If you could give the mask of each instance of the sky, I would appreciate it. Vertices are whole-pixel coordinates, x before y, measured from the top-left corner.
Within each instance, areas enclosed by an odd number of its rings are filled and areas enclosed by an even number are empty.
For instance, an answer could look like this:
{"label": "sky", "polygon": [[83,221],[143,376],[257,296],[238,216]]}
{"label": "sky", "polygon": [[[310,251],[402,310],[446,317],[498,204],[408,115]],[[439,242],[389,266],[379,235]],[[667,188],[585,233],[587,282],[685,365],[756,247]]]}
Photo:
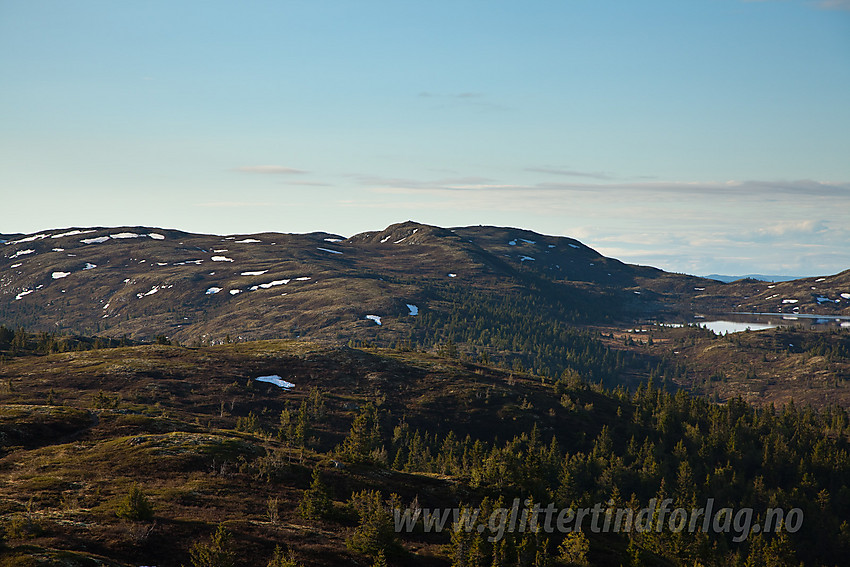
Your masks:
{"label": "sky", "polygon": [[683,273],[822,275],[850,269],[850,0],[577,0],[495,1],[319,0],[231,1],[0,0],[0,233],[24,233],[75,226],[153,226],[216,234],[326,231],[347,236],[408,220],[443,226],[500,225],[577,238],[608,256]]}

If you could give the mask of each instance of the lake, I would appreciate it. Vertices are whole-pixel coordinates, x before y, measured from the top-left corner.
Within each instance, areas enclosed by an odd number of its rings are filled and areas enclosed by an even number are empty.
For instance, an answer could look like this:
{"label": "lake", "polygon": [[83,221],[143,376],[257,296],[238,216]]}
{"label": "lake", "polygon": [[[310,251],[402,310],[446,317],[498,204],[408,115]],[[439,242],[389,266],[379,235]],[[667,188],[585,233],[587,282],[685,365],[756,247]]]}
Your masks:
{"label": "lake", "polygon": [[809,314],[759,313],[728,313],[721,319],[706,320],[703,316],[696,316],[694,321],[687,323],[662,323],[663,326],[679,327],[686,325],[704,327],[718,335],[747,331],[757,331],[779,327],[798,326],[804,326],[813,329],[844,328],[850,328],[850,317],[838,315],[829,316]]}

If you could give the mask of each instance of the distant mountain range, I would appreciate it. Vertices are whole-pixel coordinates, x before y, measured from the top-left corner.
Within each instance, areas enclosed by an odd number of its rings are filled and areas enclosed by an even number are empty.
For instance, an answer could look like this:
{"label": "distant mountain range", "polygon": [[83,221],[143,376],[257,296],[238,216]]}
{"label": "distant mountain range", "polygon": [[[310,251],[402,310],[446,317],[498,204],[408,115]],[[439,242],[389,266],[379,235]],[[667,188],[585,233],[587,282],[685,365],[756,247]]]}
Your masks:
{"label": "distant mountain range", "polygon": [[623,324],[654,319],[692,320],[694,314],[721,314],[733,311],[850,314],[850,271],[824,278],[809,278],[773,284],[749,280],[728,283],[629,264],[605,256],[573,238],[544,235],[522,229],[486,226],[446,228],[406,222],[347,238],[327,232],[303,234],[266,233],[218,236],[147,227],[67,228],[32,234],[0,234],[0,319],[0,323],[35,330],[53,330],[149,340],[159,335],[185,342],[247,338],[309,337],[339,342],[353,339],[386,342],[404,340],[438,323],[459,332],[465,325],[494,326],[496,320],[522,322],[529,328],[554,323],[577,326]]}
{"label": "distant mountain range", "polygon": [[706,276],[706,278],[728,283],[744,279],[751,279],[773,283],[778,282],[782,282],[795,280],[803,278],[801,276],[789,276],[775,275],[753,274],[740,275],[736,276],[715,274],[710,274]]}

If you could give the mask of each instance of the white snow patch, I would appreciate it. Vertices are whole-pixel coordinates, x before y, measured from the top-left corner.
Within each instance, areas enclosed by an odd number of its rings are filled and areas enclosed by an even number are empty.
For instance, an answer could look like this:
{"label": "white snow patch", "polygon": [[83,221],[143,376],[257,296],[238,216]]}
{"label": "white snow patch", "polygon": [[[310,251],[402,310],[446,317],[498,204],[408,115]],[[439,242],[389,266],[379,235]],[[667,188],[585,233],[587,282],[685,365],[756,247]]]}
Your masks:
{"label": "white snow patch", "polygon": [[797,299],[786,299],[782,300],[783,305],[784,304],[791,304],[798,303],[799,300]]}
{"label": "white snow patch", "polygon": [[815,284],[816,283],[822,282],[826,280],[826,278],[819,278],[815,280]]}
{"label": "white snow patch", "polygon": [[382,325],[381,321],[381,317],[376,315],[367,315],[366,314],[365,319],[369,319],[373,321],[378,325]]}
{"label": "white snow patch", "polygon": [[61,252],[66,250],[63,248],[53,248],[52,251],[57,252]]}
{"label": "white snow patch", "polygon": [[292,279],[283,279],[281,280],[277,280],[267,283],[256,285],[249,288],[251,291],[255,291],[261,288],[264,289],[268,289],[276,286],[288,284]]}
{"label": "white snow patch", "polygon": [[267,376],[261,376],[255,379],[256,381],[270,383],[278,386],[284,389],[289,389],[294,388],[294,384],[284,380],[278,375],[271,375]]}
{"label": "white snow patch", "polygon": [[157,262],[157,266],[166,266],[169,264],[162,262]]}
{"label": "white snow patch", "polygon": [[160,289],[159,286],[153,286],[151,290],[145,293],[138,293],[136,294],[137,298],[141,298],[147,296],[157,293]]}
{"label": "white snow patch", "polygon": [[404,241],[407,237],[404,237],[394,242],[394,244],[398,244]]}
{"label": "white snow patch", "polygon": [[230,295],[236,295],[242,292],[242,290],[240,289],[233,289],[229,291]]}
{"label": "white snow patch", "polygon": [[391,239],[391,236],[388,236],[384,238],[379,242],[381,243],[385,243]]}
{"label": "white snow patch", "polygon": [[93,269],[97,267],[97,265],[92,263],[87,262],[84,268],[82,269],[87,270]]}
{"label": "white snow patch", "polygon": [[78,235],[92,233],[96,230],[88,230],[84,231],[78,230],[73,230],[67,232],[56,234],[51,236],[53,239],[70,236],[74,236]]}
{"label": "white snow patch", "polygon": [[33,249],[28,249],[26,250],[21,250],[10,256],[10,259],[13,259],[22,256],[34,253],[36,251]]}
{"label": "white snow patch", "polygon": [[206,295],[210,295],[219,293],[222,289],[223,288],[217,287],[211,287],[207,289],[205,293]]}
{"label": "white snow patch", "polygon": [[344,239],[334,238],[324,238],[326,239],[322,239],[326,242],[335,243],[342,242],[343,240]]}
{"label": "white snow patch", "polygon": [[103,243],[109,240],[111,238],[108,236],[102,236],[98,237],[86,239],[82,239],[80,242],[87,245],[90,244],[98,244]]}
{"label": "white snow patch", "polygon": [[580,249],[580,246],[570,243],[568,243],[568,246],[575,249]]}
{"label": "white snow patch", "polygon": [[516,246],[517,245],[517,241],[516,240],[512,240],[508,242],[508,245],[512,246]]}
{"label": "white snow patch", "polygon": [[343,254],[343,252],[329,249],[323,248],[316,248],[319,250],[324,251],[329,253],[338,254]]}
{"label": "white snow patch", "polygon": [[50,235],[46,234],[39,234],[32,236],[21,239],[7,243],[12,245],[17,244],[31,242],[42,239],[46,238]]}
{"label": "white snow patch", "polygon": [[144,235],[130,232],[123,232],[109,235],[110,238],[115,239],[127,239],[138,238]]}
{"label": "white snow patch", "polygon": [[705,291],[706,288],[702,287],[695,287],[694,290],[697,291]]}
{"label": "white snow patch", "polygon": [[850,300],[850,293],[841,293],[840,296],[842,298]]}
{"label": "white snow patch", "polygon": [[532,261],[536,260],[532,257],[528,256],[521,256],[521,262],[527,261]]}
{"label": "white snow patch", "polygon": [[214,249],[213,252],[216,253],[224,253],[228,252],[228,249]]}
{"label": "white snow patch", "polygon": [[225,256],[213,256],[212,255],[211,260],[215,262],[233,262],[233,259],[229,258]]}
{"label": "white snow patch", "polygon": [[22,266],[22,263],[18,263],[11,265],[10,268],[16,268]]}
{"label": "white snow patch", "polygon": [[521,238],[517,239],[520,240],[525,243],[530,244],[536,244],[536,241],[529,240]]}
{"label": "white snow patch", "polygon": [[32,289],[30,290],[25,290],[16,295],[15,300],[19,300],[23,298],[25,296],[35,291],[36,290]]}
{"label": "white snow patch", "polygon": [[453,273],[448,273],[448,277],[453,278],[457,277],[457,274]]}
{"label": "white snow patch", "polygon": [[262,241],[261,240],[249,238],[245,239],[236,241],[238,243],[259,243]]}
{"label": "white snow patch", "polygon": [[300,277],[296,278],[296,281],[306,281],[312,279],[311,277]]}
{"label": "white snow patch", "polygon": [[262,270],[260,271],[251,271],[241,272],[240,275],[243,276],[257,276],[262,275],[268,272],[268,270]]}
{"label": "white snow patch", "polygon": [[164,240],[165,236],[161,234],[155,233],[148,233],[148,237],[155,240]]}
{"label": "white snow patch", "polygon": [[64,272],[58,271],[52,273],[52,279],[59,279],[64,278],[70,275],[72,273],[70,272]]}
{"label": "white snow patch", "polygon": [[547,248],[556,248],[556,246],[551,244],[547,246],[549,247]]}
{"label": "white snow patch", "polygon": [[409,315],[412,316],[418,315],[419,311],[419,310],[418,306],[411,304],[406,304],[409,310]]}

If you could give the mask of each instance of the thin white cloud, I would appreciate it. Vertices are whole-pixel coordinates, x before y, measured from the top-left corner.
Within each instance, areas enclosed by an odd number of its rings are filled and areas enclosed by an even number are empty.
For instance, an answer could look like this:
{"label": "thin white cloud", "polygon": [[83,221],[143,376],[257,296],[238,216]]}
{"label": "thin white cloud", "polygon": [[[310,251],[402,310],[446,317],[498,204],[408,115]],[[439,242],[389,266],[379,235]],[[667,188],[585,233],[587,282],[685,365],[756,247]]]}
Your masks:
{"label": "thin white cloud", "polygon": [[[831,10],[850,11],[850,0],[809,0],[802,2],[802,4],[820,10]],[[780,1],[784,2],[788,0],[741,0],[745,3],[770,3]]]}
{"label": "thin white cloud", "polygon": [[333,186],[329,183],[312,181],[286,181],[285,184],[288,185],[306,186],[317,187],[326,187]]}
{"label": "thin white cloud", "polygon": [[210,208],[240,208],[263,207],[274,206],[276,203],[266,202],[238,201],[212,201],[210,202],[206,202],[196,203],[194,206]]}
{"label": "thin white cloud", "polygon": [[429,100],[430,104],[432,110],[441,110],[453,108],[459,108],[476,109],[484,111],[501,111],[512,110],[511,108],[502,104],[491,101],[485,93],[470,91],[451,93],[437,93],[428,91],[424,91],[417,94],[419,98]]}
{"label": "thin white cloud", "polygon": [[824,10],[837,10],[850,11],[850,0],[822,0],[817,3],[817,8]]}
{"label": "thin white cloud", "polygon": [[254,166],[244,166],[236,168],[237,171],[249,173],[272,174],[281,174],[285,175],[302,174],[308,173],[307,171],[289,167],[277,165],[256,165]]}
{"label": "thin white cloud", "polygon": [[761,235],[776,236],[800,235],[805,234],[809,235],[814,234],[820,234],[826,232],[828,228],[825,222],[821,220],[802,220],[800,221],[790,221],[775,223],[767,227],[757,229],[756,233]]}
{"label": "thin white cloud", "polygon": [[610,183],[546,182],[532,184],[520,184],[502,183],[489,178],[465,177],[431,180],[422,180],[361,175],[356,177],[359,183],[378,192],[392,192],[401,193],[422,191],[427,192],[456,191],[496,191],[543,195],[561,192],[595,193],[601,195],[622,192],[629,194],[699,196],[715,196],[768,199],[779,194],[785,199],[794,194],[803,200],[825,197],[850,199],[850,182],[826,182],[811,180],[783,181],[762,181],[758,180],[717,182],[679,181],[657,181]]}
{"label": "thin white cloud", "polygon": [[[434,191],[441,190],[464,190],[495,187],[494,180],[490,178],[474,176],[443,178],[435,180],[418,180],[407,178],[393,178],[376,175],[358,175],[349,176],[356,179],[360,185],[373,188],[378,187],[401,191],[412,190]],[[511,187],[520,187],[513,184]]]}
{"label": "thin white cloud", "polygon": [[418,94],[419,97],[424,98],[437,98],[441,97],[450,98],[466,99],[475,98],[482,98],[486,95],[482,94],[484,93],[469,91],[452,94],[440,94],[427,91],[423,91]]}
{"label": "thin white cloud", "polygon": [[609,175],[601,172],[586,172],[574,170],[549,167],[530,167],[525,169],[525,171],[537,173],[542,173],[562,176],[579,177],[596,179],[601,180],[610,180],[613,178]]}

